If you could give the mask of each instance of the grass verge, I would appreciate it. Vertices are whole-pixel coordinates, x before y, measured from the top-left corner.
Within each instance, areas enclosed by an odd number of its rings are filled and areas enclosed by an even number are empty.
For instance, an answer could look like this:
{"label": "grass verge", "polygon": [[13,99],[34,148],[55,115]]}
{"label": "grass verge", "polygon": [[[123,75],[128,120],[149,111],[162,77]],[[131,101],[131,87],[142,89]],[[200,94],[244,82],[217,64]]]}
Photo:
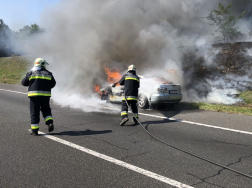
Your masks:
{"label": "grass verge", "polygon": [[182,106],[188,107],[194,109],[200,109],[204,110],[220,112],[231,113],[247,115],[252,115],[252,104],[245,104],[233,105],[229,105],[213,104],[203,103],[199,102],[201,103],[183,103]]}
{"label": "grass verge", "polygon": [[[1,57],[0,60],[0,83],[15,84],[20,84],[21,81],[25,74],[28,69],[28,68],[32,67],[32,63],[33,59],[31,57],[25,56],[15,56],[13,57]],[[200,109],[212,111],[231,113],[241,114],[248,115],[252,115],[252,91],[245,91],[247,92],[242,92],[239,97],[245,102],[234,105],[223,105],[219,104],[197,103],[181,103],[177,105],[183,109],[189,108],[192,109]]]}
{"label": "grass verge", "polygon": [[245,102],[232,105],[213,104],[205,103],[201,103],[203,102],[197,103],[185,103],[181,104],[181,106],[188,107],[194,109],[201,109],[205,110],[212,111],[222,112],[239,114],[248,115],[252,115],[252,91],[246,91],[240,93],[239,98],[243,100]]}
{"label": "grass verge", "polygon": [[20,84],[20,82],[25,75],[27,69],[31,62],[28,57],[24,56],[15,56],[11,57],[1,57],[0,60],[0,83],[15,84]]}

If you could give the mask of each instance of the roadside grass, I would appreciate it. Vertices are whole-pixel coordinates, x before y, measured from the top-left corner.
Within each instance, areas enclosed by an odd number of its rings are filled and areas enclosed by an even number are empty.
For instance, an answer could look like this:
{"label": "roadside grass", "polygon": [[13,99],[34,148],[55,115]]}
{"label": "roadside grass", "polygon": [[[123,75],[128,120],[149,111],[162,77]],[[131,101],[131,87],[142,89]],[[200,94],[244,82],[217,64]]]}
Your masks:
{"label": "roadside grass", "polygon": [[25,75],[28,67],[30,65],[31,61],[30,61],[28,56],[15,56],[11,57],[0,57],[0,83],[15,84],[20,84],[20,82]]}
{"label": "roadside grass", "polygon": [[246,104],[251,104],[252,106],[252,91],[244,91],[246,92],[242,92],[239,97],[243,99]]}
{"label": "roadside grass", "polygon": [[[30,67],[32,67],[33,58],[29,56],[15,56],[11,57],[0,57],[0,83],[15,84],[21,84],[20,82],[25,75],[28,69],[29,71]],[[204,103],[191,103],[183,102],[178,104],[178,108],[179,107],[183,109],[189,108],[192,109],[199,109],[213,111],[231,113],[248,115],[252,115],[252,91],[247,91],[240,93],[239,98],[240,98],[245,102],[233,105],[212,104]]]}
{"label": "roadside grass", "polygon": [[243,100],[245,102],[235,104],[233,105],[212,104],[199,102],[200,103],[194,103],[196,102],[190,103],[181,103],[181,107],[184,107],[182,106],[189,108],[187,107],[194,109],[200,109],[204,110],[221,112],[230,113],[240,114],[247,115],[252,115],[252,91],[241,92],[239,98]]}

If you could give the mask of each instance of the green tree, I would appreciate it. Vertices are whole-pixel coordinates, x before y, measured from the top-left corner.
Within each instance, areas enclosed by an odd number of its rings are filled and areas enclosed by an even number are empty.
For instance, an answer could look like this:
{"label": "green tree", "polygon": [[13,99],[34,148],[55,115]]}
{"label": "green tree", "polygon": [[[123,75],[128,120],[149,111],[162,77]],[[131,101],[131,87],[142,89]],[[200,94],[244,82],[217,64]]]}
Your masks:
{"label": "green tree", "polygon": [[0,56],[8,56],[11,51],[10,52],[11,44],[11,38],[13,35],[12,31],[9,29],[8,24],[7,26],[1,18],[0,21]]}
{"label": "green tree", "polygon": [[246,11],[245,11],[239,16],[237,18],[233,15],[231,15],[230,10],[230,9],[232,6],[232,4],[229,5],[225,8],[220,2],[219,5],[219,10],[214,10],[210,12],[206,19],[211,21],[212,23],[213,21],[212,25],[215,25],[219,28],[215,31],[218,32],[221,34],[221,40],[225,42],[231,42],[243,37],[245,35],[241,33],[236,26],[237,22],[243,17]]}
{"label": "green tree", "polygon": [[31,24],[31,26],[26,25],[26,27],[25,25],[22,29],[21,28],[17,34],[18,35],[20,39],[25,39],[27,37],[37,34],[44,32],[44,29],[40,28],[37,24],[33,23],[35,24]]}

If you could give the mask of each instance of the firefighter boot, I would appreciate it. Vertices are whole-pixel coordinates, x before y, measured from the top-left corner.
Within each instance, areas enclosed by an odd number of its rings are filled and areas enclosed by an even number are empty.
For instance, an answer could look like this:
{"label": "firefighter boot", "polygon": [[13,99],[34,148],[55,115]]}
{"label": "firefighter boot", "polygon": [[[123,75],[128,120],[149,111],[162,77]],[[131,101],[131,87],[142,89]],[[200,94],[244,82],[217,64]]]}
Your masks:
{"label": "firefighter boot", "polygon": [[38,129],[31,129],[29,132],[30,135],[37,136],[38,134]]}
{"label": "firefighter boot", "polygon": [[139,124],[137,120],[139,118],[136,119],[134,116],[132,119],[132,123],[135,123],[133,124],[138,125]]}
{"label": "firefighter boot", "polygon": [[48,131],[51,132],[54,130],[54,125],[52,123],[48,125]]}
{"label": "firefighter boot", "polygon": [[126,117],[123,119],[122,120],[120,124],[120,126],[123,126],[129,119],[130,118]]}

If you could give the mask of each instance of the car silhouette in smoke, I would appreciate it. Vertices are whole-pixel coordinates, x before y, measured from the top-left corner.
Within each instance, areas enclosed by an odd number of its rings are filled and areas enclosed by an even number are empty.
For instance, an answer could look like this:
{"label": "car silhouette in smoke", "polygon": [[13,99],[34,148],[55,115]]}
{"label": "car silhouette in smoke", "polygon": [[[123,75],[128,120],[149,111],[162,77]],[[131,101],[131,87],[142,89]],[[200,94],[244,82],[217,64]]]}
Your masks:
{"label": "car silhouette in smoke", "polygon": [[[139,108],[143,109],[152,108],[157,108],[161,106],[172,106],[175,104],[179,103],[182,99],[181,87],[180,85],[169,82],[163,78],[139,76],[140,80],[140,85],[138,97],[138,104]],[[113,103],[121,102],[123,97],[124,97],[124,86],[116,85],[118,86],[113,87],[109,86],[100,89],[101,96],[101,100],[105,100],[109,102],[115,102]]]}

